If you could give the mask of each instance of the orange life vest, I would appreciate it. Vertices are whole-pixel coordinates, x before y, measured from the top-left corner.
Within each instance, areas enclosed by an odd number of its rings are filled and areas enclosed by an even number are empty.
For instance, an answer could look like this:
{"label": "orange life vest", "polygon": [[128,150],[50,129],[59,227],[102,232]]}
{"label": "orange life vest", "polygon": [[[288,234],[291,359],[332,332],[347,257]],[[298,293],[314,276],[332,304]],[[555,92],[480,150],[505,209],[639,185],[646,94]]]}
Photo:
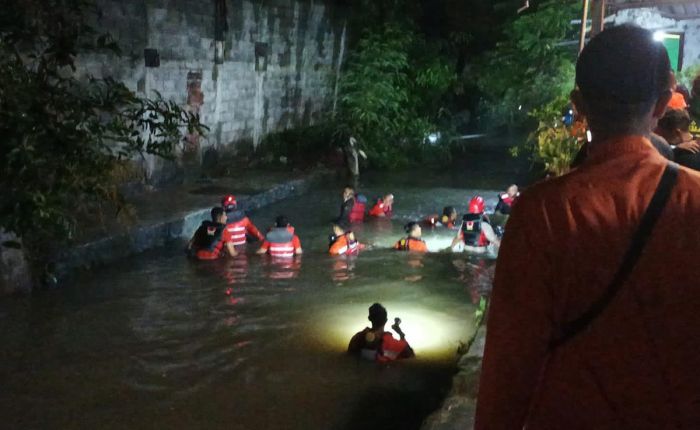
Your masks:
{"label": "orange life vest", "polygon": [[268,251],[271,256],[277,258],[291,258],[295,256],[294,235],[294,229],[290,226],[285,228],[273,228],[267,234],[265,238],[270,245]]}
{"label": "orange life vest", "polygon": [[332,255],[350,255],[359,252],[359,242],[355,240],[356,241],[351,241],[347,238],[347,234],[344,234],[336,238],[329,248],[329,253]]}
{"label": "orange life vest", "polygon": [[408,237],[400,240],[395,244],[394,249],[404,251],[428,252],[427,246],[423,240],[410,237]]}

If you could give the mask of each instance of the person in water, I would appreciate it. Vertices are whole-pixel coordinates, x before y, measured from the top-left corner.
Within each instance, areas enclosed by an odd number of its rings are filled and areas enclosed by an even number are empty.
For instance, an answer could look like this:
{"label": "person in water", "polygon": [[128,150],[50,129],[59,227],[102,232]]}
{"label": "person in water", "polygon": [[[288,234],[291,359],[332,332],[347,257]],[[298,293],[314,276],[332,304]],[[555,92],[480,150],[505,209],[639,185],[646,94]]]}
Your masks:
{"label": "person in water", "polygon": [[380,303],[375,303],[369,307],[369,314],[368,319],[372,323],[372,327],[367,327],[353,336],[349,343],[347,351],[348,354],[356,357],[378,362],[387,362],[402,359],[415,357],[415,353],[406,340],[405,335],[400,327],[401,319],[395,318],[395,323],[391,328],[400,336],[399,340],[395,339],[393,335],[389,332],[385,331],[385,326],[388,319],[386,310]]}
{"label": "person in water", "polygon": [[359,223],[364,221],[367,198],[360,194],[356,194],[354,188],[350,186],[346,186],[343,190],[342,195],[343,202],[342,202],[339,215],[335,222],[343,226],[348,226],[352,223]]}
{"label": "person in water", "polygon": [[221,204],[227,214],[226,228],[232,239],[234,246],[242,246],[246,244],[248,238],[255,240],[262,240],[265,238],[262,234],[250,220],[243,211],[237,209],[237,202],[235,196],[231,195],[227,195],[222,198]]}
{"label": "person in water", "polygon": [[422,223],[427,227],[444,227],[450,229],[454,229],[456,226],[456,221],[458,217],[458,213],[456,209],[452,206],[447,206],[443,208],[441,217],[436,214],[428,216]]}
{"label": "person in water", "polygon": [[427,252],[428,251],[426,243],[422,239],[422,230],[420,224],[416,222],[409,222],[404,228],[408,236],[399,240],[394,246],[394,249],[404,251]]}
{"label": "person in water", "polygon": [[225,255],[236,256],[237,252],[234,247],[232,238],[226,227],[227,216],[222,207],[213,207],[210,213],[211,217],[211,221],[203,221],[199,228],[195,232],[188,244],[187,249],[188,256],[200,260],[215,260]]}
{"label": "person in water", "polygon": [[466,251],[478,253],[482,253],[488,251],[489,247],[494,248],[500,246],[500,240],[494,230],[485,214],[485,204],[483,198],[479,196],[476,196],[470,200],[468,214],[464,215],[459,232],[451,244],[452,249],[457,252]]}
{"label": "person in water", "polygon": [[291,258],[302,253],[302,249],[300,240],[296,234],[294,229],[287,220],[286,216],[281,215],[276,218],[275,225],[266,235],[263,243],[256,254],[268,254],[273,257],[278,258]]}
{"label": "person in water", "polygon": [[499,200],[495,209],[495,211],[500,213],[504,215],[509,215],[511,211],[512,206],[520,195],[519,190],[517,185],[513,184],[514,185],[509,186],[505,193],[499,194]]}
{"label": "person in water", "polygon": [[329,238],[329,253],[332,255],[356,255],[364,246],[357,241],[352,231],[345,231],[339,224],[332,224],[333,232]]}
{"label": "person in water", "polygon": [[368,215],[372,217],[387,218],[392,216],[394,198],[393,194],[387,194],[382,198],[378,198],[373,208],[370,210]]}

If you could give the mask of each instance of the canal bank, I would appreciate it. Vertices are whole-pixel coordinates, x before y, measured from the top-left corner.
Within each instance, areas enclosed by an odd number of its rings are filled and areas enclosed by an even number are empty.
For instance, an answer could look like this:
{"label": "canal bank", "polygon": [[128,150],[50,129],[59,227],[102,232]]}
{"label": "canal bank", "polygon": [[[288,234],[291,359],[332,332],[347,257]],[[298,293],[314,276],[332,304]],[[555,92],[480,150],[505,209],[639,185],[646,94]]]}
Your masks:
{"label": "canal bank", "polygon": [[484,352],[486,332],[486,328],[483,324],[475,334],[466,353],[460,357],[457,364],[458,370],[452,381],[452,387],[441,407],[427,418],[420,430],[467,430],[473,428],[481,367]]}
{"label": "canal bank", "polygon": [[313,186],[332,176],[332,172],[324,169],[317,169],[312,172],[303,174],[263,175],[255,174],[240,178],[223,178],[181,185],[173,185],[139,194],[134,198],[131,206],[136,218],[124,224],[111,220],[84,232],[82,242],[58,253],[55,259],[57,278],[64,279],[75,269],[92,269],[156,248],[163,247],[169,242],[189,238],[204,219],[209,219],[211,208],[219,204],[222,196],[228,194],[236,194],[240,210],[246,211],[256,210],[287,198],[304,194]]}

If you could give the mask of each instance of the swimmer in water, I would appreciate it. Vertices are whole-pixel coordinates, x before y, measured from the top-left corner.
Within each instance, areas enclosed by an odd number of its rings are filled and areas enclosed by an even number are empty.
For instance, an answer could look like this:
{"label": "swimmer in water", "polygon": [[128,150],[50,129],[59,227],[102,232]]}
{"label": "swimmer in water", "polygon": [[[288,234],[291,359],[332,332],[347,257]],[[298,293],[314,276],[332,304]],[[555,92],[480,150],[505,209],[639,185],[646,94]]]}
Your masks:
{"label": "swimmer in water", "polygon": [[404,228],[408,235],[406,238],[402,238],[394,245],[394,249],[402,251],[427,252],[428,251],[426,243],[422,239],[422,230],[420,224],[416,222],[409,222]]}
{"label": "swimmer in water", "polygon": [[441,217],[437,215],[432,215],[423,220],[422,224],[427,227],[444,227],[450,229],[455,229],[458,216],[457,210],[452,206],[446,206],[443,210]]}
{"label": "swimmer in water", "polygon": [[415,353],[406,340],[405,335],[400,327],[401,321],[399,318],[395,318],[392,328],[400,337],[398,341],[390,332],[385,331],[385,326],[388,319],[386,310],[380,303],[374,303],[369,309],[368,319],[372,323],[372,327],[367,327],[354,335],[350,341],[347,352],[348,354],[356,357],[378,362],[387,362],[399,359],[410,358],[415,357]]}
{"label": "swimmer in water", "polygon": [[479,196],[475,196],[470,202],[469,207],[469,213],[464,215],[461,227],[458,234],[453,241],[451,246],[453,251],[457,252],[466,251],[476,253],[483,253],[492,250],[496,250],[500,244],[500,240],[494,230],[484,212],[485,208],[485,204],[483,198]]}

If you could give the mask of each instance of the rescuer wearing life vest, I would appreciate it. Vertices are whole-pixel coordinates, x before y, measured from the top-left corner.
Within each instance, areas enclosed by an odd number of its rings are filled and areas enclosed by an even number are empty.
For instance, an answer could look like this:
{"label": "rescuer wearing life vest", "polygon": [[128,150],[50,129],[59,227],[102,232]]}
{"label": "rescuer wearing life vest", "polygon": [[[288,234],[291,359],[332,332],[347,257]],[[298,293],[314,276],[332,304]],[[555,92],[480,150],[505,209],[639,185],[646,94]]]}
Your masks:
{"label": "rescuer wearing life vest", "polygon": [[352,223],[359,223],[364,221],[367,200],[365,196],[361,194],[356,194],[354,188],[350,186],[346,186],[343,190],[342,196],[343,200],[338,218],[336,218],[335,222],[345,227]]}
{"label": "rescuer wearing life vest", "polygon": [[248,238],[256,240],[264,240],[264,237],[243,211],[237,209],[237,202],[235,196],[231,195],[226,195],[222,200],[221,204],[226,212],[227,218],[226,228],[231,236],[234,246],[242,246],[246,244]]}
{"label": "rescuer wearing life vest", "polygon": [[372,327],[367,327],[353,336],[349,343],[347,354],[360,358],[381,363],[389,362],[393,360],[416,357],[413,350],[405,339],[405,335],[400,327],[401,320],[395,317],[395,323],[391,328],[401,336],[399,340],[395,339],[390,332],[385,331],[385,326],[388,319],[386,310],[380,303],[376,303],[369,307],[369,314],[368,319],[372,323]]}
{"label": "rescuer wearing life vest", "polygon": [[513,184],[514,185],[509,186],[505,193],[499,194],[499,200],[495,209],[496,212],[499,212],[504,215],[509,215],[511,211],[512,206],[520,195],[517,185]]}
{"label": "rescuer wearing life vest", "polygon": [[400,239],[394,246],[394,249],[402,251],[428,252],[426,243],[421,239],[422,231],[420,224],[416,222],[410,222],[403,229],[408,233],[408,237]]}
{"label": "rescuer wearing life vest", "polygon": [[443,208],[441,217],[436,214],[428,216],[422,223],[424,226],[432,228],[433,227],[444,227],[449,229],[453,229],[457,226],[455,225],[458,215],[457,210],[451,206],[447,206]]}
{"label": "rescuer wearing life vest", "polygon": [[476,196],[470,200],[468,214],[464,215],[461,227],[458,234],[453,241],[451,246],[454,251],[468,251],[478,253],[486,252],[490,247],[494,248],[500,246],[500,240],[493,229],[484,213],[485,209],[485,204],[483,198],[479,196]]}
{"label": "rescuer wearing life vest", "polygon": [[214,207],[211,211],[211,221],[203,221],[199,228],[195,232],[188,244],[187,249],[188,256],[200,260],[214,260],[224,255],[236,256],[237,254],[230,235],[226,228],[227,217],[222,207]]}
{"label": "rescuer wearing life vest", "polygon": [[329,238],[329,253],[332,255],[357,255],[364,246],[357,241],[352,231],[345,231],[342,227],[337,224],[332,225],[333,233]]}
{"label": "rescuer wearing life vest", "polygon": [[382,198],[378,198],[375,204],[368,214],[370,217],[388,218],[392,216],[394,198],[393,194],[388,194]]}
{"label": "rescuer wearing life vest", "polygon": [[285,216],[281,215],[276,218],[275,226],[265,235],[264,242],[256,254],[268,254],[274,258],[287,259],[302,254],[302,249],[300,241],[298,237],[294,232],[294,228],[290,224]]}

